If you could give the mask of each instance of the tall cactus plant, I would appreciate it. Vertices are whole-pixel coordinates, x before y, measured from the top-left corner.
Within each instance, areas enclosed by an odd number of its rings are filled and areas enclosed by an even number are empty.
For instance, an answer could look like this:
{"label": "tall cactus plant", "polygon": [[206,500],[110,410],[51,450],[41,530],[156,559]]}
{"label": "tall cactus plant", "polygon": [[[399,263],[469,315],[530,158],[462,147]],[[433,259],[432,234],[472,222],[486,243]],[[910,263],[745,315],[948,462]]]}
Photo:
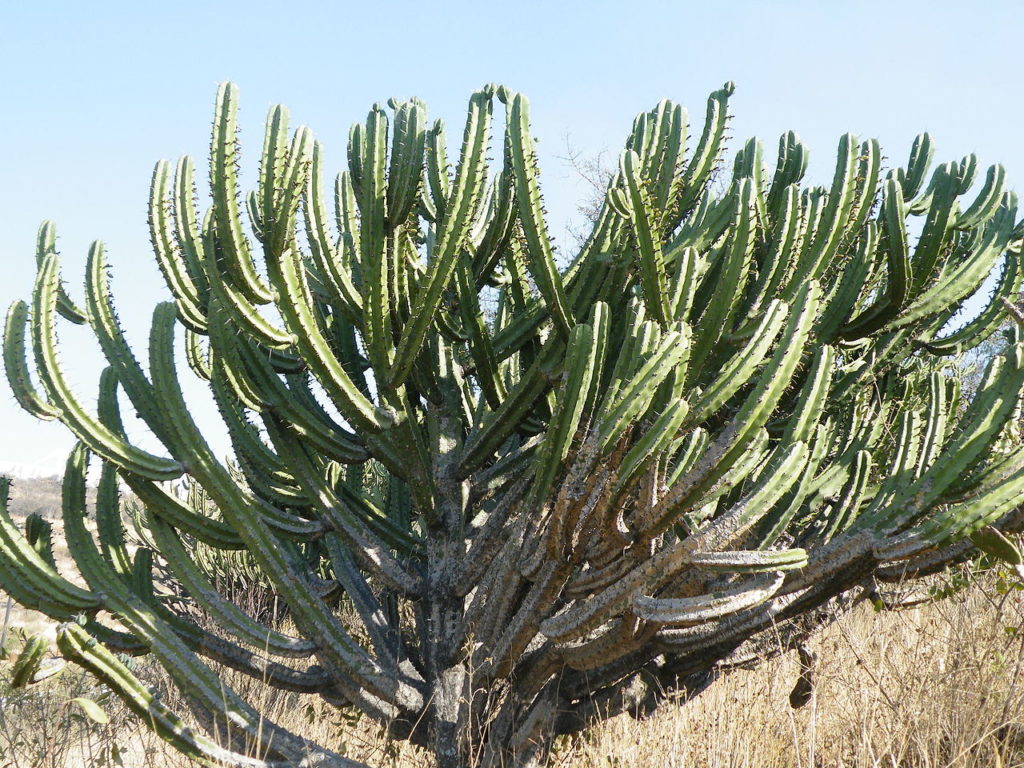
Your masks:
{"label": "tall cactus plant", "polygon": [[[210,163],[211,206],[198,210],[193,161],[155,166],[149,210],[153,249],[173,299],[154,309],[146,361],[130,348],[117,319],[103,244],[90,247],[82,304],[65,291],[51,223],[39,230],[35,292],[8,311],[3,359],[17,402],[40,419],[59,419],[78,437],[63,479],[66,541],[87,587],[73,585],[4,515],[0,520],[0,585],[18,600],[59,620],[61,653],[96,674],[175,747],[208,764],[339,766],[353,763],[266,719],[218,676],[211,662],[372,717],[398,737],[429,747],[442,767],[527,765],[542,758],[553,738],[623,711],[649,713],[663,698],[706,686],[714,671],[748,659],[769,634],[778,649],[799,641],[826,620],[829,601],[849,602],[884,581],[931,573],[982,548],[1020,559],[1007,534],[1023,526],[1024,450],[1016,430],[1024,375],[1024,345],[1015,330],[973,395],[962,394],[952,359],[991,336],[1021,288],[1022,224],[1000,165],[979,176],[975,157],[932,167],[932,139],[919,136],[906,167],[884,172],[878,142],[843,135],[830,187],[801,186],[808,153],[794,133],[783,135],[774,174],[753,139],[737,152],[727,191],[716,195],[708,182],[721,163],[733,85],[710,94],[703,130],[689,142],[686,110],[666,100],[636,119],[590,237],[569,263],[559,265],[545,214],[526,97],[491,85],[473,94],[453,168],[444,129],[417,99],[375,107],[349,133],[348,166],[335,180],[331,216],[321,147],[305,126],[290,132],[284,107],[269,112],[256,189],[244,192],[238,177],[237,88],[225,83],[217,94]],[[246,553],[286,606],[295,629],[263,625],[220,595],[182,541]],[[90,328],[108,359],[95,412],[69,385],[59,361],[59,318]],[[208,735],[188,728],[119,661],[117,653],[153,654],[182,690]],[[178,382],[189,375],[207,382],[231,438],[231,466],[218,457],[192,415]],[[153,592],[154,562],[216,621],[213,630],[171,610]],[[142,503],[152,546],[129,554],[119,497],[126,486]],[[164,447],[154,454],[130,441],[118,411],[128,402]],[[958,311],[994,272],[999,284],[979,314],[957,327]],[[101,466],[94,535],[86,528],[85,477],[92,460]],[[184,475],[212,504],[193,505],[165,484]],[[505,125],[497,168],[488,163],[496,108]],[[384,476],[367,485],[361,469],[370,461]]]}

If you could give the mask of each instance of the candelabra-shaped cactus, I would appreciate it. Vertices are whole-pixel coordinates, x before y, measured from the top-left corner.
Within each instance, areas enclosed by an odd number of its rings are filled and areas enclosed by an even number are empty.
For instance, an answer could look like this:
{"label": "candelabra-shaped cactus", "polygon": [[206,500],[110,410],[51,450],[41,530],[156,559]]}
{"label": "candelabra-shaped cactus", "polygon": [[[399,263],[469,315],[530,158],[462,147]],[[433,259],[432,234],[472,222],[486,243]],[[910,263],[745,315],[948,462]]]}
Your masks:
{"label": "candelabra-shaped cactus", "polygon": [[[283,107],[269,114],[257,188],[245,195],[238,180],[237,89],[228,83],[218,92],[211,149],[209,210],[197,211],[192,160],[156,165],[150,203],[151,242],[174,300],[154,309],[146,366],[127,345],[112,302],[103,245],[90,248],[82,307],[62,287],[52,224],[40,229],[33,303],[12,305],[5,330],[5,368],[20,405],[40,418],[61,420],[79,439],[63,478],[66,543],[88,587],[74,586],[4,515],[0,529],[0,584],[19,601],[60,620],[59,649],[101,678],[164,737],[199,760],[244,765],[347,765],[351,762],[269,721],[217,676],[207,660],[365,714],[436,753],[440,766],[527,764],[543,755],[552,738],[622,711],[649,712],[664,696],[705,686],[711,671],[747,658],[765,632],[795,645],[826,618],[820,607],[882,580],[926,574],[981,548],[1020,560],[1006,533],[1019,528],[1024,455],[1015,427],[1024,376],[1024,347],[1015,333],[968,397],[948,361],[992,335],[1021,286],[1021,224],[999,165],[971,193],[978,171],[974,156],[931,171],[932,140],[919,136],[906,167],[883,175],[878,143],[843,136],[831,187],[801,187],[807,151],[792,132],[782,137],[774,175],[765,169],[757,140],[739,150],[724,194],[709,186],[723,150],[732,84],[710,95],[703,132],[688,148],[686,111],[667,100],[636,119],[590,237],[567,265],[559,267],[545,218],[525,96],[491,85],[472,95],[455,171],[449,168],[444,127],[416,100],[377,106],[349,133],[348,168],[335,179],[333,221],[325,199],[321,148],[305,126],[290,133]],[[266,626],[223,597],[195,558],[195,544],[244,553],[286,607],[294,629]],[[95,414],[68,385],[58,358],[57,315],[93,331],[108,361]],[[152,655],[165,666],[210,736],[189,728],[120,663],[115,652]],[[215,456],[178,386],[182,374],[207,381],[232,441],[231,465]],[[216,622],[202,627],[153,595],[154,561]],[[150,546],[129,552],[119,499],[122,483],[141,501]],[[165,448],[154,455],[130,441],[118,413],[126,400]],[[985,307],[961,327],[948,330],[964,302],[996,271],[1000,281]],[[85,478],[91,456],[101,463],[94,536],[85,526]],[[496,101],[505,111],[501,168],[487,164]],[[175,494],[164,482],[184,476],[205,502]]]}

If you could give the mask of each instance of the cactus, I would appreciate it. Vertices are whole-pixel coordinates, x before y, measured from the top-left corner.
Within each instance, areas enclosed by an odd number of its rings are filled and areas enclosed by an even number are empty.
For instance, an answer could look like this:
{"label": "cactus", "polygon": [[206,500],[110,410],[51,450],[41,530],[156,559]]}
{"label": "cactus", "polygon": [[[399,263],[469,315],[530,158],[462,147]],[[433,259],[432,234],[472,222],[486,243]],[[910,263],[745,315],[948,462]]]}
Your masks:
{"label": "cactus", "polygon": [[[725,191],[716,195],[709,182],[722,160],[732,83],[710,95],[704,129],[688,149],[686,112],[668,100],[637,118],[588,240],[562,268],[546,217],[526,96],[490,84],[471,96],[457,163],[450,169],[445,127],[417,100],[376,105],[349,133],[348,168],[336,178],[333,222],[325,202],[322,149],[305,127],[290,132],[284,107],[269,112],[257,189],[245,195],[238,178],[237,88],[225,83],[218,92],[211,149],[209,210],[197,209],[193,161],[156,165],[149,208],[153,248],[173,299],[155,307],[145,361],[126,343],[108,285],[106,253],[99,242],[90,249],[81,309],[65,291],[52,223],[41,227],[33,299],[10,307],[3,358],[18,404],[41,419],[60,419],[78,437],[64,476],[64,531],[85,588],[61,576],[39,531],[25,535],[0,514],[0,584],[18,600],[62,622],[57,642],[64,656],[92,671],[173,745],[205,764],[339,766],[352,762],[270,721],[218,676],[212,662],[370,716],[398,737],[431,748],[442,767],[525,765],[541,760],[554,739],[621,712],[648,713],[665,698],[695,692],[771,638],[796,648],[840,607],[874,594],[875,582],[930,574],[981,549],[1020,559],[1009,535],[1023,527],[1024,451],[1016,427],[1024,384],[1024,342],[1014,328],[972,397],[961,393],[953,356],[977,347],[1005,324],[1005,304],[1020,292],[1023,223],[998,165],[971,194],[976,160],[929,168],[934,150],[927,134],[916,140],[907,166],[882,175],[878,142],[843,135],[831,187],[801,186],[808,153],[793,132],[782,136],[776,171],[769,175],[756,140],[739,151]],[[236,553],[285,606],[294,626],[287,634],[228,601],[209,572],[209,551]],[[68,385],[59,360],[58,315],[92,330],[108,362],[95,411]],[[117,654],[153,654],[183,691],[209,736],[192,729],[136,679]],[[231,439],[231,463],[219,459],[192,415],[178,382],[191,374],[208,384]],[[137,496],[144,542],[133,554],[126,542],[121,487]],[[129,403],[163,447],[155,454],[134,444],[120,420]],[[165,577],[217,622],[212,631],[163,598]],[[957,312],[996,270],[1000,283],[977,316],[956,328]],[[92,460],[102,467],[95,511],[99,535],[86,529],[85,477]],[[504,141],[497,168],[488,161],[496,102],[504,106]],[[191,490],[182,496],[165,485],[181,477]]]}

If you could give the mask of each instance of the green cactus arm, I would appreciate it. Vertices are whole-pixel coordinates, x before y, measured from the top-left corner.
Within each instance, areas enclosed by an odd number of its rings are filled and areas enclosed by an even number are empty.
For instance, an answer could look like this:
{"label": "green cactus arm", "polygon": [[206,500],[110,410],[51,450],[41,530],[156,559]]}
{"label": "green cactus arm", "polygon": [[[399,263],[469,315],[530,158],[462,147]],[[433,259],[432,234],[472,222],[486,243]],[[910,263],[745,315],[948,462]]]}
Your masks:
{"label": "green cactus arm", "polygon": [[[163,423],[164,415],[153,395],[152,387],[125,338],[113,303],[109,283],[109,273],[103,244],[97,241],[90,248],[87,260],[86,299],[86,312],[89,323],[111,368],[116,372],[117,380],[131,400],[140,416],[159,438],[164,432]],[[186,327],[190,327],[189,322],[182,320]]]}
{"label": "green cactus arm", "polygon": [[597,353],[599,349],[597,336],[590,325],[580,324],[573,328],[566,353],[563,380],[556,392],[557,400],[543,440],[536,456],[533,469],[534,482],[527,504],[538,509],[548,496],[580,425],[585,405],[593,385]]}
{"label": "green cactus arm", "polygon": [[906,411],[900,414],[895,433],[895,441],[884,476],[874,490],[873,497],[862,517],[866,521],[886,510],[901,491],[918,477],[917,471],[921,455],[923,431],[921,414],[910,411]]}
{"label": "green cactus arm", "polygon": [[264,242],[267,227],[275,224],[277,204],[285,185],[284,177],[287,160],[289,111],[281,105],[270,106],[265,123],[264,141],[259,168],[258,187],[254,197],[255,205],[264,234]]}
{"label": "green cactus arm", "polygon": [[99,598],[90,591],[77,586],[63,578],[52,565],[28,541],[14,523],[7,509],[7,486],[3,487],[3,502],[0,506],[0,575],[4,590],[22,603],[31,607],[39,606],[44,613],[66,617],[78,612],[95,610],[101,606]]}
{"label": "green cactus arm", "polygon": [[[701,308],[702,312],[694,330],[694,346],[691,356],[688,383],[693,383],[704,369],[711,351],[728,328],[728,321],[738,304],[750,269],[750,257],[757,228],[754,219],[754,193],[753,186],[749,179],[740,179],[736,196],[734,212],[734,222],[728,243],[720,257],[721,270],[716,274],[708,274],[698,290],[703,289],[705,300]],[[706,302],[713,291],[715,296],[715,302]]]}
{"label": "green cactus arm", "polygon": [[751,319],[748,323],[742,324],[736,332],[737,336],[742,337],[748,332],[750,323],[759,320],[762,306],[776,296],[779,286],[787,282],[794,267],[794,254],[799,250],[802,237],[802,229],[800,200],[797,185],[791,185],[783,193],[780,203],[782,210],[775,216],[770,238],[770,246],[767,254],[763,256],[758,268],[758,272],[750,290],[749,306],[747,312]]}
{"label": "green cactus arm", "polygon": [[873,467],[870,452],[861,450],[856,453],[852,468],[847,480],[833,504],[831,511],[819,539],[824,543],[830,541],[850,527],[860,514],[861,508],[868,496],[870,476]]}
{"label": "green cactus arm", "polygon": [[1009,244],[1015,211],[1005,208],[986,227],[984,238],[980,244],[963,263],[948,270],[939,276],[937,282],[922,292],[893,320],[887,325],[887,329],[895,329],[907,326],[962,300],[971,294],[980,286]]}
{"label": "green cactus arm", "polygon": [[236,326],[269,348],[283,350],[293,347],[295,341],[291,335],[276,328],[242,292],[237,289],[226,276],[221,274],[221,268],[218,264],[218,253],[222,253],[221,240],[209,227],[205,227],[203,236],[206,261],[206,272],[210,281],[210,302],[215,303],[230,316]]}
{"label": "green cactus arm", "polygon": [[536,154],[529,131],[528,101],[520,93],[512,96],[507,129],[509,136],[519,214],[525,236],[531,274],[542,296],[557,333],[566,341],[574,322],[567,301],[562,280],[555,266],[551,243],[544,220],[542,203],[537,179]]}
{"label": "green cactus arm", "polygon": [[613,366],[608,366],[603,374],[602,399],[604,403],[614,402],[619,395],[620,390],[628,384],[638,367],[644,364],[649,359],[651,351],[658,341],[659,328],[655,323],[645,320],[643,304],[630,306],[631,322],[625,329],[615,329],[624,331],[624,338],[611,340],[612,344],[621,350]]}
{"label": "green cactus arm", "polygon": [[742,149],[737,152],[733,165],[733,179],[747,178],[751,181],[754,193],[754,199],[755,217],[766,227],[768,220],[765,201],[766,195],[766,185],[764,177],[763,146],[760,140],[755,137],[748,140]]}
{"label": "green cactus arm", "polygon": [[669,212],[676,210],[678,201],[675,196],[682,190],[675,184],[683,171],[685,163],[688,123],[688,113],[682,105],[667,103],[669,114],[666,118],[668,122],[662,142],[663,146],[658,169],[650,176],[656,179],[655,187],[652,193],[655,210],[663,211],[660,223],[661,232],[665,232],[671,223]]}
{"label": "green cactus arm", "polygon": [[766,200],[766,208],[774,220],[778,221],[780,217],[780,208],[783,204],[783,196],[788,195],[790,186],[797,184],[803,177],[806,170],[808,159],[808,152],[795,132],[789,131],[780,137],[776,169]]}
{"label": "green cactus arm", "polygon": [[769,351],[772,343],[781,331],[790,308],[783,302],[774,299],[764,311],[761,322],[743,348],[729,359],[699,396],[694,399],[693,407],[687,419],[687,425],[701,424],[721,407],[746,384]]}
{"label": "green cactus arm", "polygon": [[359,493],[343,484],[335,490],[341,506],[362,523],[374,535],[379,537],[389,547],[402,553],[403,557],[415,559],[423,556],[423,542],[415,533],[411,532],[408,525],[404,525],[384,509],[373,499],[363,493]]}
{"label": "green cactus arm", "polygon": [[798,266],[797,272],[818,279],[830,263],[844,232],[850,224],[851,213],[856,202],[856,189],[859,164],[856,137],[846,133],[840,140],[835,174],[831,188],[826,196],[820,219],[812,237],[807,239],[802,257],[804,269]]}
{"label": "green cactus arm", "polygon": [[1024,281],[1024,270],[1021,265],[1021,254],[1007,250],[1005,257],[1005,264],[998,284],[985,308],[973,319],[956,331],[942,338],[924,338],[919,341],[920,345],[933,354],[952,355],[963,353],[968,346],[972,347],[986,340],[1005,322],[1007,311],[1005,302],[1012,302],[1020,292]]}
{"label": "green cactus arm", "polygon": [[677,506],[692,503],[728,470],[767,421],[785,390],[800,360],[802,350],[817,310],[819,289],[815,282],[807,282],[803,287],[774,353],[729,426],[723,429],[710,448],[693,469],[678,481],[652,511],[651,517],[658,522],[655,527],[660,527],[674,517]]}
{"label": "green cactus arm", "polygon": [[41,635],[34,635],[27,640],[11,669],[9,681],[10,688],[17,689],[25,687],[32,683],[35,676],[40,670],[42,663],[45,659],[48,643]]}
{"label": "green cactus arm", "polygon": [[328,229],[326,208],[323,200],[322,183],[323,150],[319,142],[314,142],[306,192],[302,199],[306,227],[313,259],[321,275],[326,278],[334,296],[349,322],[359,326],[362,321],[363,305],[361,296],[355,285],[349,268],[343,261],[335,240]]}
{"label": "green cactus arm", "polygon": [[427,132],[424,173],[425,179],[424,192],[421,198],[431,221],[439,221],[445,217],[447,202],[450,196],[450,183],[446,147],[445,127],[443,121],[437,120]]}
{"label": "green cactus arm", "polygon": [[[35,259],[37,270],[41,268],[47,255],[51,253],[56,254],[56,228],[54,223],[50,221],[44,221],[40,226],[37,235]],[[75,324],[81,325],[86,323],[85,315],[67,294],[62,283],[57,288],[58,293],[56,311],[67,320]]]}
{"label": "green cactus arm", "polygon": [[898,168],[897,179],[902,187],[904,196],[908,200],[916,197],[921,188],[934,154],[934,147],[930,135],[926,132],[915,137],[911,150],[906,170]]}
{"label": "green cactus arm", "polygon": [[25,346],[25,335],[29,312],[28,306],[24,301],[13,301],[9,308],[5,321],[4,338],[4,363],[6,376],[17,402],[25,411],[42,420],[52,420],[61,416],[61,410],[48,402],[44,396],[36,390],[31,378]]}
{"label": "green cactus arm", "polygon": [[310,389],[312,379],[306,372],[296,374],[287,374],[285,377],[288,384],[289,406],[281,410],[289,413],[295,409],[293,428],[295,432],[321,449],[325,457],[344,463],[359,463],[369,458],[369,453],[359,435],[347,429],[332,416],[327,411]]}
{"label": "green cactus arm", "polygon": [[557,374],[559,357],[564,353],[564,347],[558,338],[551,338],[530,367],[509,391],[508,395],[499,408],[487,416],[479,428],[466,440],[457,470],[458,476],[467,477],[475,470],[480,468],[517,428],[520,422],[534,406],[540,397],[551,388],[551,379]]}
{"label": "green cactus arm", "polygon": [[57,571],[56,561],[53,554],[52,535],[52,524],[47,520],[37,513],[30,513],[25,520],[25,537],[29,544],[50,567]]}
{"label": "green cactus arm", "polygon": [[939,452],[935,462],[913,482],[901,488],[893,497],[887,508],[858,522],[858,526],[876,529],[900,529],[930,507],[942,495],[944,491],[982,457],[999,435],[1008,418],[1015,410],[1020,389],[1024,384],[1024,349],[1019,345],[1009,351],[1008,356],[995,358],[990,365],[982,387]]}
{"label": "green cactus arm", "polygon": [[[237,125],[238,89],[233,83],[222,83],[218,89],[211,147],[211,192],[217,232],[223,247],[223,255],[232,289],[248,302],[255,305],[268,303],[272,297],[255,268],[249,244],[243,230],[238,198],[240,193],[237,175]],[[208,265],[211,254],[206,253]]]}
{"label": "green cactus arm", "polygon": [[356,196],[349,171],[342,171],[335,178],[335,216],[339,234],[339,254],[343,266],[351,271],[354,285],[358,289],[362,283],[360,270],[359,257],[361,250],[361,241]]}
{"label": "green cactus arm", "polygon": [[707,431],[701,427],[696,427],[677,444],[672,445],[676,452],[671,462],[666,478],[666,485],[673,486],[679,478],[692,467],[707,446],[709,439]]}
{"label": "green cactus arm", "polygon": [[177,461],[152,455],[128,443],[105,427],[83,408],[68,384],[58,361],[54,314],[56,310],[57,289],[59,278],[56,254],[51,253],[44,260],[37,277],[33,300],[33,348],[40,379],[50,401],[60,408],[63,420],[76,434],[99,454],[141,475],[163,480],[176,478],[184,471]]}
{"label": "green cactus arm", "polygon": [[476,286],[472,274],[472,267],[467,257],[461,257],[457,269],[457,284],[464,327],[469,335],[468,347],[474,363],[476,379],[491,409],[496,410],[507,395],[505,383],[498,371],[498,364],[494,351],[490,334],[481,310]]}
{"label": "green cactus arm", "polygon": [[928,401],[926,410],[925,427],[920,455],[916,472],[918,476],[935,462],[947,437],[950,411],[950,393],[946,385],[948,380],[940,371],[934,371],[928,378]]}
{"label": "green cactus arm", "polygon": [[261,439],[258,429],[249,419],[243,406],[232,394],[224,376],[217,374],[211,384],[211,391],[225,425],[237,461],[251,488],[271,505],[282,507],[306,508],[309,501],[295,488],[294,479],[287,471],[283,462]]}
{"label": "green cactus arm", "polygon": [[772,280],[778,285],[777,296],[788,302],[792,301],[803,282],[803,276],[814,273],[821,265],[820,258],[822,252],[811,247],[821,226],[828,199],[822,187],[801,190],[799,197],[799,227],[793,232],[793,242],[786,241],[779,244],[779,248],[773,250],[774,258],[782,258],[784,263],[780,266],[781,276]]}
{"label": "green cactus arm", "polygon": [[[691,247],[703,252],[719,241],[729,223],[735,195],[735,185],[731,185],[726,194],[720,197],[714,195],[709,189],[702,192],[691,211],[681,224],[676,234],[672,239],[667,250],[667,259],[671,261],[671,256],[679,249]],[[628,219],[628,210],[623,210],[621,218]]]}
{"label": "green cactus arm", "polygon": [[620,162],[622,175],[626,185],[630,200],[631,223],[638,247],[641,282],[648,313],[664,327],[668,324],[670,316],[668,301],[664,258],[659,230],[646,182],[641,176],[640,157],[634,152],[625,152]]}
{"label": "green cactus arm", "polygon": [[409,216],[418,198],[423,167],[426,138],[426,108],[417,99],[399,104],[396,112],[395,125],[388,176],[387,193],[388,229],[393,231],[403,224]]}
{"label": "green cactus arm", "polygon": [[454,185],[445,205],[445,213],[440,222],[433,254],[416,300],[413,314],[402,333],[394,363],[388,378],[391,386],[397,386],[405,380],[421,348],[430,324],[438,312],[442,296],[457,266],[460,251],[468,234],[470,224],[486,180],[486,153],[489,140],[492,106],[492,93],[488,88],[474,94],[470,100],[461,154]]}
{"label": "green cactus arm", "polygon": [[783,443],[800,441],[809,442],[817,427],[826,407],[835,366],[836,353],[834,348],[828,345],[822,345],[814,352],[814,358],[793,409],[781,439]]}
{"label": "green cactus arm", "polygon": [[685,376],[685,365],[690,352],[689,328],[684,324],[678,324],[664,335],[650,356],[614,400],[606,398],[595,418],[595,431],[599,438],[602,451],[607,451],[619,438],[628,426],[649,407],[657,389],[671,374]]}
{"label": "green cactus arm", "polygon": [[[275,176],[275,183],[279,188],[275,194],[272,218],[265,223],[264,250],[269,265],[275,262],[295,239],[295,225],[301,197],[306,190],[310,167],[312,162],[313,140],[311,131],[305,126],[300,126],[296,130],[284,156],[278,176]],[[272,279],[274,270],[270,269]]]}
{"label": "green cactus arm", "polygon": [[213,456],[208,445],[191,417],[177,382],[173,348],[175,317],[167,311],[173,306],[164,302],[156,307],[150,335],[150,368],[156,395],[178,418],[168,421],[168,430],[165,439],[172,452],[185,457],[193,477],[202,478],[201,484],[208,488],[214,483],[231,496],[232,504],[256,513],[277,531],[287,536],[296,537],[315,535],[323,530],[322,523],[302,518],[267,504],[252,506],[254,500],[237,487],[230,475]]}
{"label": "green cactus arm", "polygon": [[[858,306],[863,300],[866,287],[870,285],[879,267],[878,248],[878,228],[874,222],[868,222],[852,256],[845,265],[833,291],[825,302],[825,308],[817,324],[816,332],[819,337],[831,342],[837,338],[852,339],[860,338],[885,324],[903,303],[896,305],[890,302],[890,285],[895,291],[893,268],[890,263],[889,282],[884,293],[868,308],[858,311]],[[909,260],[902,262],[909,267]]]}
{"label": "green cactus arm", "polygon": [[181,541],[178,533],[159,517],[150,513],[146,515],[150,529],[163,557],[188,594],[207,610],[217,623],[233,636],[257,648],[276,655],[299,658],[307,657],[316,650],[315,644],[307,640],[289,636],[252,619],[234,604],[222,597],[189,555]]}
{"label": "green cactus arm", "polygon": [[693,551],[728,549],[739,538],[769,515],[775,506],[796,483],[807,468],[810,452],[805,442],[776,446],[757,474],[744,489],[744,496],[723,513],[701,527],[686,542]]}
{"label": "green cactus arm", "polygon": [[633,444],[623,458],[618,470],[611,497],[613,501],[617,499],[659,460],[682,428],[689,411],[689,406],[685,400],[679,399],[670,402],[664,411],[653,421],[640,440]]}
{"label": "green cactus arm", "polygon": [[205,306],[208,299],[209,289],[208,281],[203,268],[204,258],[202,252],[203,247],[196,205],[196,187],[194,177],[194,166],[190,157],[182,156],[177,162],[174,175],[173,210],[176,242],[188,274],[199,297],[198,306]]}
{"label": "green cactus arm", "polygon": [[959,187],[956,164],[948,163],[936,169],[933,179],[934,187],[926,220],[913,255],[913,290],[919,290],[930,278],[939,261],[955,220],[955,208]]}
{"label": "green cactus arm", "polygon": [[977,177],[978,169],[978,159],[976,153],[971,153],[960,160],[957,172],[957,177],[958,181],[957,194],[962,195],[966,193],[974,183]]}
{"label": "green cactus arm", "polygon": [[256,427],[250,422],[245,413],[229,395],[223,377],[218,376],[211,387],[216,403],[224,421],[236,456],[251,487],[259,486],[261,490],[273,496],[273,500],[267,499],[270,504],[286,507],[302,508],[308,506],[308,500],[295,486],[294,477],[289,473],[283,460],[270,449],[261,438]]}
{"label": "green cactus arm", "polygon": [[[209,331],[209,345],[211,361],[211,380],[215,379],[229,387],[235,399],[242,405],[252,411],[261,412],[264,408],[275,404],[275,389],[267,390],[259,386],[259,382],[243,361],[242,350],[246,348],[238,338],[237,332],[226,316],[220,309],[219,303],[215,299],[211,304],[211,313]],[[275,377],[274,382],[280,381]]]}
{"label": "green cactus arm", "polygon": [[151,241],[161,272],[177,303],[182,321],[195,332],[204,333],[206,329],[204,300],[194,282],[186,261],[180,253],[176,233],[172,228],[172,213],[173,207],[169,164],[162,160],[155,167],[151,185],[149,209],[149,224]]}
{"label": "green cactus arm", "polygon": [[282,286],[284,290],[279,306],[286,324],[293,332],[297,340],[297,344],[311,370],[324,387],[331,400],[343,415],[357,428],[373,433],[381,432],[388,424],[383,415],[356,386],[329,345],[312,310],[313,301],[303,273],[304,267],[299,254],[288,250],[282,257],[280,264]]}
{"label": "green cactus arm", "polygon": [[495,181],[496,190],[492,208],[488,217],[488,223],[473,256],[473,272],[478,288],[491,277],[496,267],[500,264],[512,238],[517,215],[513,172],[511,168],[510,151],[505,149],[505,165]]}
{"label": "green cactus arm", "polygon": [[265,239],[265,223],[260,208],[259,196],[256,190],[251,190],[245,197],[245,204],[251,228],[258,241],[263,243]]}
{"label": "green cactus arm", "polygon": [[[816,493],[817,485],[824,481],[820,478],[829,472],[827,468],[820,476],[818,473],[829,447],[830,427],[826,424],[821,424],[815,431],[806,462],[801,476],[764,516],[757,524],[755,534],[744,545],[763,549],[775,544],[789,527],[802,513],[805,507],[805,502]],[[841,464],[837,470],[840,474],[845,471],[845,467]]]}
{"label": "green cactus arm", "polygon": [[348,170],[350,185],[356,199],[360,198],[362,194],[366,157],[366,128],[364,124],[355,123],[350,126],[347,148]]}
{"label": "green cactus arm", "polygon": [[207,490],[234,530],[238,532],[246,547],[263,569],[294,613],[296,623],[300,630],[319,646],[324,657],[354,679],[359,684],[387,701],[400,702],[414,709],[422,700],[421,694],[405,682],[383,679],[379,669],[352,638],[299,572],[272,531],[262,509],[236,485],[216,460],[187,410],[175,373],[173,342],[173,305],[161,304],[155,311],[150,345],[154,386],[159,397],[181,416],[175,423],[174,441],[177,448],[188,454],[191,474]]}
{"label": "green cactus arm", "polygon": [[1003,198],[1006,180],[1005,168],[1001,165],[993,165],[987,171],[985,183],[975,199],[969,207],[957,216],[954,225],[957,229],[971,229],[978,226],[992,217],[997,210]]}
{"label": "green cactus arm", "polygon": [[906,229],[907,210],[901,189],[897,182],[891,177],[885,181],[882,203],[882,219],[887,252],[888,274],[887,298],[897,311],[903,307],[907,300],[913,280]]}
{"label": "green cactus arm", "polygon": [[860,145],[858,170],[855,183],[856,187],[847,225],[844,229],[843,237],[847,237],[860,231],[874,211],[878,188],[878,182],[881,169],[881,149],[877,139],[869,139]]}
{"label": "green cactus arm", "polygon": [[702,135],[684,172],[679,179],[679,217],[688,212],[702,193],[718,161],[722,148],[727,123],[729,119],[728,100],[736,88],[731,81],[709,96],[705,124]]}
{"label": "green cactus arm", "polygon": [[115,466],[105,461],[102,467],[95,507],[95,513],[100,550],[104,558],[117,575],[125,580],[131,572],[131,564],[127,549],[117,485],[118,479]]}
{"label": "green cactus arm", "polygon": [[212,547],[228,550],[237,550],[244,548],[244,543],[237,533],[228,523],[208,516],[196,510],[153,481],[119,470],[120,476],[132,491],[148,509],[175,528]]}
{"label": "green cactus arm", "polygon": [[203,343],[202,336],[190,330],[186,330],[186,360],[191,370],[200,378],[208,381],[212,378],[213,372],[210,362],[210,356]]}
{"label": "green cactus arm", "polygon": [[386,166],[388,118],[381,108],[376,105],[369,113],[359,146],[358,167],[349,166],[354,183],[359,175],[356,193],[360,219],[360,261],[364,295],[363,327],[367,354],[374,368],[383,373],[390,368],[394,352],[394,341],[392,337],[391,301],[389,277],[394,268],[392,250],[388,246],[386,234]]}
{"label": "green cactus arm", "polygon": [[671,316],[675,321],[684,320],[689,317],[695,295],[695,290],[697,282],[696,276],[699,269],[700,255],[693,248],[684,248],[676,259],[675,267],[670,284],[670,298]]}

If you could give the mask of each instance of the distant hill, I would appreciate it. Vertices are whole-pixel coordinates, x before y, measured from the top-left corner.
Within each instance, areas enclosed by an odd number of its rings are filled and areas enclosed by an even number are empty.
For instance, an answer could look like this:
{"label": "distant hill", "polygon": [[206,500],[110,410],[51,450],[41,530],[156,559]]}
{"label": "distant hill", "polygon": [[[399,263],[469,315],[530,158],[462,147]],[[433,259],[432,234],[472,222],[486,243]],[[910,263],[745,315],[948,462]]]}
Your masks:
{"label": "distant hill", "polygon": [[37,513],[48,519],[54,519],[59,517],[61,513],[61,478],[57,476],[49,477],[12,477],[9,511],[15,519],[20,519],[32,513]]}

